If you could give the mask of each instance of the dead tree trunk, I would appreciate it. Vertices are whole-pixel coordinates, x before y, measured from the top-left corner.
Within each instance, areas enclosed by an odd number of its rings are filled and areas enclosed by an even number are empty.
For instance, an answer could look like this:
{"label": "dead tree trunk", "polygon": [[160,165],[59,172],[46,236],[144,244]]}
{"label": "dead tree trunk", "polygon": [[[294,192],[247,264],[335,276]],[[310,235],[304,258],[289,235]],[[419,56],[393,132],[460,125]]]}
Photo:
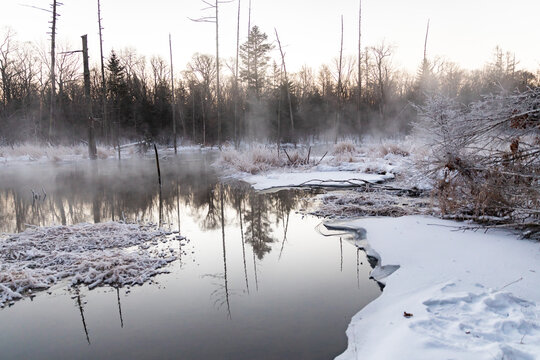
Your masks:
{"label": "dead tree trunk", "polygon": [[101,21],[102,21],[101,15],[100,4],[100,0],[98,0],[98,21],[99,29],[100,51],[100,57],[102,85],[101,89],[102,93],[102,126],[105,140],[108,144],[109,140],[109,129],[107,109],[106,81],[105,76],[104,58],[103,51],[103,44],[102,31],[103,29]]}
{"label": "dead tree trunk", "polygon": [[81,36],[82,40],[83,65],[84,69],[84,92],[86,103],[86,107],[88,126],[88,142],[89,158],[93,160],[97,159],[97,153],[94,130],[94,121],[92,111],[92,102],[90,94],[90,74],[88,58],[87,35]]}
{"label": "dead tree trunk", "polygon": [[239,46],[240,36],[240,20],[241,0],[238,0],[237,28],[237,34],[236,55],[235,74],[235,78],[234,101],[234,139],[235,147],[238,148],[238,128],[237,130],[238,124],[238,88],[239,58]]}
{"label": "dead tree trunk", "polygon": [[55,93],[56,91],[55,86],[56,82],[55,75],[55,41],[56,31],[57,9],[57,1],[53,0],[52,9],[51,36],[51,66],[50,71],[51,91],[50,112],[49,133],[48,131],[49,142],[53,135],[54,127],[55,105]]}
{"label": "dead tree trunk", "polygon": [[343,48],[343,14],[341,17],[341,35],[340,50],[338,66],[338,73],[337,96],[337,109],[335,127],[335,137],[334,142],[336,145],[339,134],[340,122],[342,102],[342,70]]}
{"label": "dead tree trunk", "polygon": [[177,154],[177,143],[176,120],[175,115],[176,111],[175,97],[174,76],[173,63],[172,52],[172,45],[171,34],[169,34],[170,59],[171,82],[172,96],[172,119],[173,131],[173,135],[174,141],[173,139],[174,147],[174,153]]}
{"label": "dead tree trunk", "polygon": [[219,1],[217,0],[215,2],[215,13],[216,35],[216,85],[217,83],[216,92],[216,103],[217,101],[216,108],[217,112],[218,132],[218,145],[221,145],[221,128],[220,105],[221,101],[220,94],[220,70],[219,47],[219,19],[218,14],[219,6],[218,8]]}
{"label": "dead tree trunk", "polygon": [[358,125],[360,129],[362,128],[361,119],[361,112],[362,90],[362,78],[361,55],[361,37],[362,33],[361,30],[362,8],[362,2],[363,1],[359,0],[359,22],[358,26],[359,30],[358,45],[358,88],[357,111],[357,119]]}
{"label": "dead tree trunk", "polygon": [[279,48],[282,60],[283,71],[284,73],[286,90],[288,99],[289,107],[290,120],[291,132],[291,136],[294,142],[296,143],[295,134],[294,117],[293,113],[291,97],[290,93],[289,84],[286,67],[285,59],[285,55],[282,50],[282,48],[278,34],[277,29],[275,29],[276,38],[278,43]]}

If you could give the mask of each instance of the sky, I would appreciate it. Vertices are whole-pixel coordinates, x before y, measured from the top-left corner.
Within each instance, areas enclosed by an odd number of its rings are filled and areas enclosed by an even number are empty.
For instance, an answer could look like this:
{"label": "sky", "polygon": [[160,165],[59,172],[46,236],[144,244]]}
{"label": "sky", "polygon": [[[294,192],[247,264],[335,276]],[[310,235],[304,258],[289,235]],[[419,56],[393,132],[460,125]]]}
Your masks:
{"label": "sky", "polygon": [[[540,1],[535,0],[404,0],[362,0],[362,47],[379,45],[383,41],[392,48],[392,62],[395,67],[415,72],[422,60],[426,26],[429,18],[428,58],[443,57],[468,69],[479,68],[492,59],[496,45],[515,55],[520,67],[536,72],[540,67],[540,29],[538,25]],[[212,10],[202,11],[207,6],[200,0],[101,0],[105,57],[110,54],[111,49],[119,50],[129,47],[136,49],[137,53],[149,57],[156,55],[169,59],[168,34],[172,35],[174,67],[179,70],[184,69],[194,52],[215,54],[215,24],[194,22],[189,19],[215,15]],[[304,63],[317,69],[323,63],[329,64],[339,55],[341,22],[341,14],[344,20],[344,54],[356,56],[358,49],[358,20],[359,0],[252,0],[251,24],[259,26],[268,36],[270,41],[275,42],[274,27],[278,31],[286,56],[288,71],[298,71]],[[97,0],[62,0],[64,5],[59,7],[58,42],[73,50],[81,47],[80,35],[88,34],[90,61],[95,64],[99,62],[99,50],[97,16]],[[0,36],[8,26],[15,30],[18,41],[28,41],[48,47],[50,13],[23,5],[48,8],[52,0],[0,0]],[[236,55],[236,29],[238,0],[220,3],[220,57],[231,58]],[[240,42],[247,40],[249,0],[241,0]],[[280,53],[275,49],[272,55],[277,61]]]}

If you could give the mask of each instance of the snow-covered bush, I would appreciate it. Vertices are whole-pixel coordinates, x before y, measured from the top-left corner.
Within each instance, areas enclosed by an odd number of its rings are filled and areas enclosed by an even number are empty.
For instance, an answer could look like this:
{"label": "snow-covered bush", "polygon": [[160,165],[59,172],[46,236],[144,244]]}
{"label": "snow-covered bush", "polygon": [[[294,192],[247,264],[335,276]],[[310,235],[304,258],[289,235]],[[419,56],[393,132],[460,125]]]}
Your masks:
{"label": "snow-covered bush", "polygon": [[37,290],[47,289],[63,279],[69,279],[72,285],[85,284],[90,288],[105,285],[117,286],[142,284],[158,273],[163,272],[162,267],[177,258],[174,248],[159,249],[159,245],[168,242],[167,233],[145,225],[110,222],[95,224],[81,224],[69,226],[56,226],[32,228],[18,234],[11,235],[4,239],[0,238],[0,306],[4,308],[5,304],[32,294]]}
{"label": "snow-covered bush", "polygon": [[343,141],[334,145],[334,147],[332,151],[332,155],[337,156],[337,155],[350,154],[354,154],[358,152],[357,148],[356,148],[355,144],[349,141]]}
{"label": "snow-covered bush", "polygon": [[442,213],[451,216],[491,222],[496,224],[526,227],[533,232],[540,230],[539,222],[540,188],[540,88],[535,88],[522,93],[501,94],[487,96],[469,106],[462,105],[451,99],[439,96],[429,98],[424,106],[417,106],[420,119],[415,127],[418,135],[423,138],[430,151],[423,170],[436,181],[435,194],[438,198]]}
{"label": "snow-covered bush", "polygon": [[282,156],[278,156],[276,149],[263,146],[253,146],[247,151],[238,151],[233,149],[225,150],[221,153],[221,157],[218,160],[218,165],[231,168],[243,172],[254,174],[278,167],[286,166],[286,161]]}

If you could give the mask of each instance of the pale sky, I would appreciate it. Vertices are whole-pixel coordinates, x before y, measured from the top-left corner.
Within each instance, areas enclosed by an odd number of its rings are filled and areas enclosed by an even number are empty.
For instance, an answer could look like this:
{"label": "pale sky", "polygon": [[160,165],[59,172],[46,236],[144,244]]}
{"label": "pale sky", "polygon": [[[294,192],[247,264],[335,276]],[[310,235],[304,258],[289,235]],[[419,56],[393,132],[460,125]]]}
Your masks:
{"label": "pale sky", "polygon": [[[496,45],[516,55],[520,67],[536,72],[540,67],[540,0],[362,0],[362,47],[377,45],[383,41],[393,46],[393,65],[414,72],[422,60],[425,31],[428,17],[430,21],[428,57],[442,56],[467,68],[479,68],[491,59]],[[168,34],[172,33],[175,70],[183,70],[194,52],[215,54],[215,24],[193,23],[188,17],[212,16],[211,10],[201,12],[206,5],[199,0],[101,0],[104,31],[104,50],[107,57],[113,47],[116,51],[131,46],[144,56],[161,55],[168,61]],[[297,71],[304,63],[316,68],[325,63],[330,63],[339,53],[340,29],[340,16],[344,15],[344,54],[356,55],[358,38],[358,0],[252,0],[252,25],[257,25],[274,41],[274,26],[278,30],[281,42],[285,46],[287,66],[290,71]],[[80,48],[80,35],[88,34],[91,63],[97,63],[99,58],[97,15],[97,0],[61,0],[65,4],[59,8],[58,39],[59,43],[69,43],[74,50]],[[49,13],[20,5],[25,4],[49,9],[50,0],[0,0],[0,26],[14,28],[18,40],[43,43],[48,46]],[[237,0],[220,5],[220,56],[235,57]],[[247,30],[248,0],[241,0],[241,42],[245,41]],[[272,56],[278,60],[277,49]]]}

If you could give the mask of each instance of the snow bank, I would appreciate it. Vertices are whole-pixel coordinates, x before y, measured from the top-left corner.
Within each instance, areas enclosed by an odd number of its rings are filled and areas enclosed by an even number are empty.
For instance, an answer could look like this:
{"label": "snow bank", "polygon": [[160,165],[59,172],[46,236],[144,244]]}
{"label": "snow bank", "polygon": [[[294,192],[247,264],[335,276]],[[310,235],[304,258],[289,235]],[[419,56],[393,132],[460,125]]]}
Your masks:
{"label": "snow bank", "polygon": [[160,269],[168,263],[176,259],[176,250],[158,245],[167,242],[169,233],[144,225],[110,222],[97,224],[81,224],[70,226],[60,226],[33,228],[0,240],[0,307],[31,294],[34,290],[45,290],[62,279],[69,279],[72,285],[85,284],[90,288],[106,284],[121,286],[128,284],[142,284],[161,271]]}
{"label": "snow bank", "polygon": [[347,331],[349,342],[347,350],[336,359],[343,360],[358,359],[536,359],[540,354],[540,286],[540,243],[526,240],[519,240],[509,232],[497,231],[484,232],[456,231],[463,224],[426,217],[414,216],[397,218],[370,218],[330,224],[338,229],[356,230],[358,246],[365,246],[369,255],[379,258],[379,264],[373,274],[386,283],[383,294],[354,316]]}
{"label": "snow bank", "polygon": [[[422,173],[416,164],[425,157],[425,150],[415,145],[410,138],[405,140],[367,141],[357,144],[345,141],[337,144],[326,152],[324,144],[319,144],[313,152],[305,145],[292,149],[287,153],[281,151],[278,157],[275,145],[269,146],[258,145],[238,151],[230,148],[224,151],[213,165],[224,171],[227,177],[243,180],[253,184],[254,188],[260,190],[275,187],[302,186],[348,186],[366,182],[379,182],[393,178],[396,186],[407,187],[416,187],[422,189],[430,189],[432,185]],[[301,173],[309,173],[319,177],[302,176]],[[292,175],[284,175],[287,171]],[[352,183],[347,184],[350,179]]]}
{"label": "snow bank", "polygon": [[393,174],[386,174],[382,175],[361,173],[346,171],[319,171],[297,172],[281,172],[275,171],[262,175],[252,175],[243,177],[243,180],[251,184],[257,190],[269,189],[279,187],[320,186],[331,186],[335,187],[340,186],[344,187],[357,185],[367,183],[365,182],[376,183],[381,182],[393,178]]}

